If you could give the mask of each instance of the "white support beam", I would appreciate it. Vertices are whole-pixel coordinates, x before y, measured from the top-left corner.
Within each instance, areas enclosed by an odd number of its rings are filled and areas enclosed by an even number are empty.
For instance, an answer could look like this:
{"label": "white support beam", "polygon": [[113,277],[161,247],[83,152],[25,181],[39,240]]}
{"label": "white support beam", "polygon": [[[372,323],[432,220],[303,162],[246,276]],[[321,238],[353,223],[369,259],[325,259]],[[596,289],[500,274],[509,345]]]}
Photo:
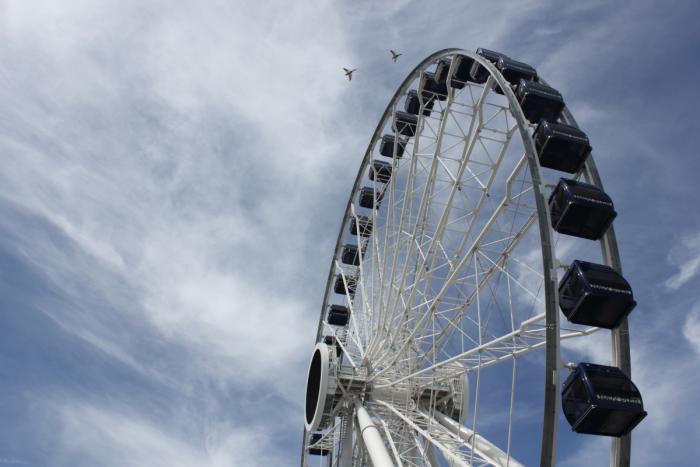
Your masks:
{"label": "white support beam", "polygon": [[355,404],[358,424],[366,448],[374,467],[395,467],[393,463],[377,427],[372,420],[368,412],[357,400]]}
{"label": "white support beam", "polygon": [[[375,384],[375,388],[381,388],[393,386],[420,375],[445,367],[453,363],[461,364],[459,371],[444,378],[455,377],[465,373],[471,369],[482,368],[513,357],[544,345],[544,338],[538,336],[530,339],[534,342],[530,344],[525,343],[517,348],[506,346],[515,338],[525,339],[529,338],[526,331],[531,326],[543,327],[544,312],[522,322],[520,328],[463,352],[433,365],[417,370],[410,374],[388,382]],[[500,347],[498,356],[481,355],[488,352],[493,354],[496,346]],[[472,365],[467,359],[474,356],[478,362]]]}
{"label": "white support beam", "polygon": [[381,424],[386,436],[390,446],[393,455],[396,462],[396,467],[403,467],[403,463],[402,463],[400,455],[396,447],[396,443],[395,443],[390,430],[385,420],[381,420]]}
{"label": "white support beam", "polygon": [[481,456],[495,466],[500,467],[523,467],[523,465],[508,455],[495,445],[483,437],[441,413],[434,410],[434,418],[444,427],[456,435]]}
{"label": "white support beam", "polygon": [[[471,467],[463,455],[459,450],[453,449],[456,445],[455,443],[461,443],[460,439],[436,422],[433,426],[422,427],[413,419],[409,416],[397,410],[393,405],[381,400],[376,400],[375,403],[388,409],[395,415],[401,419],[417,433],[430,443],[439,449],[451,467]],[[414,410],[414,414],[422,418],[424,422],[430,419],[427,415]],[[447,434],[449,439],[440,436],[443,432]],[[439,433],[434,432],[434,428],[439,428]],[[425,426],[426,422],[421,424]],[[432,427],[433,433],[430,432]],[[438,439],[440,437],[444,439]]]}

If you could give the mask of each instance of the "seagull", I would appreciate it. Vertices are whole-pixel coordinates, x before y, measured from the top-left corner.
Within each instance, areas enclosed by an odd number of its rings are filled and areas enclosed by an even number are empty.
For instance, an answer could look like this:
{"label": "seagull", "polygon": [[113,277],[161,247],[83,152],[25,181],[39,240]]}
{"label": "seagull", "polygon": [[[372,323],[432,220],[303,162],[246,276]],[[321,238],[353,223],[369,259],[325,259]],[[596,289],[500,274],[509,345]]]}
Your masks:
{"label": "seagull", "polygon": [[348,70],[347,68],[343,68],[344,72],[345,70],[345,75],[347,76],[349,81],[353,80],[352,79],[352,73],[357,70],[356,69]]}
{"label": "seagull", "polygon": [[398,53],[393,50],[390,50],[391,55],[392,53],[392,58],[393,62],[396,62],[398,58],[402,55],[402,53]]}

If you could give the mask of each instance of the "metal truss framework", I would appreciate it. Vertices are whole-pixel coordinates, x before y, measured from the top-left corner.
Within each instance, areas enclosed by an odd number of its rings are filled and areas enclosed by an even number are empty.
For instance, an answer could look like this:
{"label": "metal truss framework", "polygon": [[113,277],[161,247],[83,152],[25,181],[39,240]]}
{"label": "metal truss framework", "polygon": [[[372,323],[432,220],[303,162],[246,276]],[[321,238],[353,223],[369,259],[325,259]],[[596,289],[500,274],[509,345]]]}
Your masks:
{"label": "metal truss framework", "polygon": [[[513,454],[514,437],[519,435],[517,403],[519,368],[538,366],[545,370],[540,464],[547,467],[555,464],[562,342],[586,337],[598,328],[560,325],[557,297],[557,237],[551,229],[546,198],[549,184],[544,181],[532,138],[533,126],[526,120],[509,85],[491,63],[471,52],[447,48],[428,57],[402,83],[388,106],[370,142],[347,205],[329,273],[316,340],[333,335],[343,358],[333,425],[324,428],[321,438],[312,443],[308,432],[303,434],[302,467],[308,464],[309,449],[322,449],[330,454],[322,458],[329,466],[400,465],[521,466]],[[373,179],[374,209],[360,208],[355,201],[367,172],[374,163],[381,134],[392,131],[398,136],[396,113],[409,88],[421,82],[428,69],[442,58],[452,58],[447,83],[452,79],[459,55],[470,57],[491,73],[485,84],[463,83],[463,88],[448,87],[447,99],[428,102],[419,88],[420,109],[415,136],[407,141],[404,156],[393,158],[389,183]],[[359,223],[364,215],[373,225],[371,236],[357,235],[359,265],[347,265],[339,259],[351,219]],[[332,326],[325,321],[327,305],[339,302],[332,289],[338,276],[345,291],[342,302],[351,312],[347,328]],[[629,375],[629,337],[625,323],[612,333],[613,362]],[[601,241],[603,261],[619,270],[621,266],[613,229]],[[612,444],[611,467],[629,467],[629,435]],[[481,426],[479,414],[505,407],[502,427]],[[592,156],[577,176],[602,187]],[[545,349],[544,360],[530,357],[525,356],[538,349]],[[497,392],[506,393],[500,407],[491,398]],[[563,120],[576,125],[567,109]],[[492,92],[498,86],[504,95]],[[470,392],[469,379],[476,383]]]}

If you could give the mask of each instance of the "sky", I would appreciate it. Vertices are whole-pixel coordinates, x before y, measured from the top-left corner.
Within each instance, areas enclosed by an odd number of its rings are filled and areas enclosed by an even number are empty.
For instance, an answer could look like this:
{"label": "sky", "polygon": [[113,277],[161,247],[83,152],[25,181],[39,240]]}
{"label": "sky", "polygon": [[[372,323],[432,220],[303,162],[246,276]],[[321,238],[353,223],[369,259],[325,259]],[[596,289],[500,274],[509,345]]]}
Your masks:
{"label": "sky", "polygon": [[[638,304],[630,319],[634,379],[642,393],[649,415],[633,433],[634,466],[693,465],[700,456],[700,424],[695,413],[700,401],[700,211],[696,186],[700,165],[696,143],[700,36],[696,22],[700,7],[692,1],[561,2],[529,0],[500,1],[290,2],[200,1],[0,0],[0,399],[0,466],[281,466],[298,464],[304,385],[330,258],[348,195],[373,129],[397,86],[421,59],[440,48],[492,48],[531,64],[559,91],[591,140],[598,168],[619,214],[615,224],[626,279],[632,284]],[[609,441],[602,439],[598,449],[559,446],[560,466],[604,465]],[[607,342],[580,350],[592,359],[606,358]],[[341,67],[358,68],[351,83],[344,78]],[[405,54],[394,65],[389,48]]]}

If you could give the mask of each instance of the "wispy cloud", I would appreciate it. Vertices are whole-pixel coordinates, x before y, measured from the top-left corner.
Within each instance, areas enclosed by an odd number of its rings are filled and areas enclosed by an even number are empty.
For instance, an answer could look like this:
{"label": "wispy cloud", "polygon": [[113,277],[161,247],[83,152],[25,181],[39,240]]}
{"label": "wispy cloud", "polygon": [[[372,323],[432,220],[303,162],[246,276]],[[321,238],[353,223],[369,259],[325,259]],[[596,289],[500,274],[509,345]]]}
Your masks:
{"label": "wispy cloud", "polygon": [[[119,362],[162,390],[158,406],[178,405],[177,410],[191,409],[181,424],[207,425],[190,436],[169,428],[166,415],[144,417],[143,401],[129,393],[91,394],[96,405],[80,404],[69,398],[57,409],[61,430],[60,449],[72,465],[284,465],[267,446],[272,432],[297,442],[306,362],[314,333],[332,236],[314,237],[318,229],[336,225],[339,219],[318,215],[335,192],[328,173],[340,163],[357,166],[340,151],[356,134],[339,131],[338,117],[348,89],[340,68],[354,55],[344,39],[342,19],[333,5],[314,1],[293,9],[262,3],[213,4],[206,8],[194,3],[127,4],[78,2],[62,7],[43,1],[31,8],[21,1],[3,5],[0,55],[14,66],[0,81],[0,100],[4,108],[0,146],[3,157],[0,197],[3,209],[14,214],[2,219],[3,249],[17,255],[46,288],[43,294],[23,298],[52,319],[66,333],[81,338],[86,352]],[[196,412],[202,406],[227,412],[228,427],[209,412]],[[96,401],[102,397],[119,402],[106,408]],[[43,433],[45,440],[54,439],[57,433]],[[260,417],[256,425],[241,421]]]}
{"label": "wispy cloud", "polygon": [[686,318],[682,329],[683,335],[696,353],[700,355],[700,306],[697,305],[691,309]]}
{"label": "wispy cloud", "polygon": [[188,439],[185,432],[149,420],[142,415],[112,407],[97,407],[77,402],[66,401],[49,409],[47,423],[61,430],[54,465],[100,465],[141,466],[155,466],[202,467],[281,465],[285,464],[278,445],[269,429],[252,425],[237,427],[231,424],[223,424],[210,427],[207,437],[195,443]]}
{"label": "wispy cloud", "polygon": [[[295,276],[306,274],[307,231],[315,227],[304,199],[312,193],[323,193],[323,171],[334,162],[327,154],[337,152],[339,141],[325,138],[328,115],[334,111],[346,83],[334,79],[345,54],[339,18],[329,6],[316,4],[286,13],[261,5],[204,9],[185,3],[164,13],[157,6],[122,8],[106,2],[99,6],[73,4],[64,10],[43,3],[37,14],[19,2],[8,5],[5,54],[17,62],[14,79],[0,90],[5,103],[12,103],[8,130],[0,143],[9,160],[3,173],[3,200],[51,225],[75,247],[74,253],[41,241],[39,232],[29,232],[18,240],[30,261],[68,295],[79,298],[87,286],[120,309],[123,318],[133,325],[137,320],[205,357],[218,359],[215,373],[245,378],[276,380],[272,374],[286,369],[312,334],[317,298],[307,298],[296,288]],[[77,309],[54,309],[47,311],[60,324],[98,346],[125,355],[135,350],[100,320],[100,309],[90,310],[90,319],[78,319]],[[298,35],[301,25],[317,17],[322,28]],[[112,35],[130,31],[138,36],[114,43]],[[145,22],[138,18],[158,11],[158,20]],[[82,255],[94,261],[87,272]],[[49,22],[49,35],[36,33]],[[297,182],[302,175],[308,178],[301,189]],[[314,100],[304,91],[314,88]],[[20,61],[20,56],[42,59]]]}
{"label": "wispy cloud", "polygon": [[669,290],[676,290],[683,286],[700,273],[700,231],[693,234],[688,234],[682,237],[679,243],[674,246],[671,251],[668,258],[669,263],[677,269],[677,272],[667,279],[664,284]]}

